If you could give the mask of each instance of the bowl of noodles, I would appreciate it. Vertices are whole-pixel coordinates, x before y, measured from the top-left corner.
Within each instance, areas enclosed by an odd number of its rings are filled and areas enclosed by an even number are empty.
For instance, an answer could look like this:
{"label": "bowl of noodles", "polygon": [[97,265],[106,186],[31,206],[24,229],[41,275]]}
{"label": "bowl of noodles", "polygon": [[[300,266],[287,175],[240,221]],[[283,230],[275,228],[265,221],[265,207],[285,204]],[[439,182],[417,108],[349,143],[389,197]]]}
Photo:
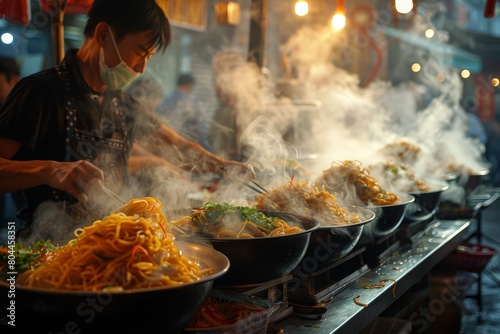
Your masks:
{"label": "bowl of noodles", "polygon": [[375,219],[366,226],[363,232],[366,237],[372,239],[379,239],[396,231],[403,221],[405,217],[406,211],[408,209],[409,205],[415,202],[415,197],[409,194],[401,193],[395,196],[399,199],[391,204],[371,205],[366,207],[375,212]]}
{"label": "bowl of noodles", "polygon": [[436,181],[435,183],[429,183],[429,188],[424,190],[413,190],[408,193],[415,198],[415,202],[408,207],[405,216],[406,220],[414,222],[427,220],[433,217],[437,210],[443,193],[451,186],[445,181],[440,182]]}
{"label": "bowl of noodles", "polygon": [[[154,332],[179,332],[192,320],[210,293],[214,280],[224,275],[229,270],[229,261],[226,256],[210,247],[175,239],[166,226],[160,202],[153,198],[132,199],[123,207],[90,225],[77,230],[75,239],[48,252],[28,266],[27,270],[15,276],[15,319],[16,329],[27,331],[35,326],[38,332],[112,332],[129,333]],[[14,288],[8,274],[0,283],[0,293],[5,295]],[[9,300],[2,299],[2,308],[7,309]]]}
{"label": "bowl of noodles", "polygon": [[380,182],[373,174],[358,161],[345,160],[347,161],[333,162],[330,168],[324,171],[315,182],[315,187],[322,187],[336,196],[345,203],[365,207],[375,212],[375,218],[370,223],[366,225],[363,231],[363,235],[368,239],[377,239],[393,233],[400,225],[404,217],[406,209],[410,203],[414,203],[415,199],[412,195],[405,193],[398,193],[388,190]]}
{"label": "bowl of noodles", "polygon": [[375,213],[367,208],[351,206],[345,206],[346,210],[356,215],[358,219],[353,220],[347,224],[343,225],[322,225],[316,230],[312,232],[311,239],[306,254],[301,262],[300,266],[304,263],[303,267],[310,267],[312,263],[319,265],[321,264],[334,262],[342,258],[351,252],[358,243],[362,235],[365,226],[370,223],[375,219]]}
{"label": "bowl of noodles", "polygon": [[445,180],[428,178],[424,179],[417,176],[414,170],[410,167],[402,163],[389,162],[385,162],[370,166],[370,171],[381,183],[384,188],[392,190],[396,192],[403,192],[409,194],[415,198],[414,202],[409,204],[406,209],[404,218],[409,221],[422,221],[430,219],[436,212],[442,193],[448,189],[451,185]]}
{"label": "bowl of noodles", "polygon": [[217,279],[214,284],[218,286],[230,287],[249,286],[259,284],[288,275],[294,269],[304,256],[309,243],[311,233],[319,227],[319,222],[311,218],[285,212],[276,212],[261,210],[247,206],[240,206],[227,203],[218,203],[208,202],[201,208],[171,212],[167,212],[167,217],[171,217],[169,221],[172,225],[179,226],[185,231],[194,231],[193,235],[178,236],[183,239],[210,243],[214,248],[227,256],[231,264],[229,271],[223,276]]}
{"label": "bowl of noodles", "polygon": [[306,180],[292,179],[291,181],[271,189],[269,194],[261,194],[256,199],[258,208],[277,211],[286,211],[314,218],[320,222],[320,227],[312,232],[308,248],[303,260],[313,261],[317,263],[330,262],[340,258],[347,254],[354,248],[360,237],[364,226],[375,218],[375,213],[366,208],[350,205],[345,205],[338,201],[336,197],[323,188],[311,187]]}

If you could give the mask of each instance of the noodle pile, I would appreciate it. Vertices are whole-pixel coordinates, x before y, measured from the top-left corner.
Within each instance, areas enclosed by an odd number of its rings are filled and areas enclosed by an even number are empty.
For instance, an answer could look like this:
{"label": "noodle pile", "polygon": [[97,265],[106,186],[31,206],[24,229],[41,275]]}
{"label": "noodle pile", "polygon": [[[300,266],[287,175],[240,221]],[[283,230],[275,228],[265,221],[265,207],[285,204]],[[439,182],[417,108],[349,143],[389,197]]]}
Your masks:
{"label": "noodle pile", "polygon": [[270,191],[270,194],[262,194],[256,197],[257,202],[256,207],[261,210],[278,211],[284,211],[314,217],[320,221],[322,226],[333,225],[346,225],[356,223],[361,221],[357,214],[346,210],[339,205],[335,197],[323,188],[321,191],[317,188],[312,188],[308,186],[307,181],[303,180],[299,180],[294,183],[292,178],[292,182],[284,184]]}
{"label": "noodle pile", "polygon": [[196,281],[210,273],[210,269],[202,270],[196,260],[184,256],[174,244],[174,236],[165,232],[163,225],[166,219],[161,210],[162,206],[160,201],[151,197],[134,199],[102,220],[97,220],[91,225],[75,231],[77,238],[59,249],[52,257],[35,269],[28,270],[18,277],[18,283],[25,286],[76,291],[119,291],[128,289],[176,285]]}
{"label": "noodle pile", "polygon": [[280,218],[267,216],[263,213],[258,211],[254,208],[241,206],[237,206],[226,203],[219,203],[207,202],[201,209],[195,209],[193,213],[180,219],[168,222],[173,225],[180,226],[186,230],[197,232],[202,232],[206,236],[216,238],[252,238],[281,236],[303,232],[305,228],[290,225]]}
{"label": "noodle pile", "polygon": [[360,162],[347,160],[339,163],[333,163],[329,169],[324,171],[322,175],[317,179],[315,183],[318,187],[323,186],[329,191],[336,194],[346,200],[351,194],[351,189],[353,189],[358,199],[365,205],[373,205],[377,206],[393,204],[400,201],[399,197],[394,193],[384,190],[366,168],[362,168]]}
{"label": "noodle pile", "polygon": [[386,162],[381,165],[384,171],[383,174],[386,180],[392,184],[397,185],[397,189],[401,191],[407,192],[416,191],[430,191],[432,188],[417,177],[412,169],[406,165],[399,163],[390,162]]}
{"label": "noodle pile", "polygon": [[381,154],[385,155],[387,159],[394,160],[398,162],[413,165],[417,162],[424,153],[421,147],[415,143],[406,139],[402,139],[395,142],[386,144],[380,151]]}

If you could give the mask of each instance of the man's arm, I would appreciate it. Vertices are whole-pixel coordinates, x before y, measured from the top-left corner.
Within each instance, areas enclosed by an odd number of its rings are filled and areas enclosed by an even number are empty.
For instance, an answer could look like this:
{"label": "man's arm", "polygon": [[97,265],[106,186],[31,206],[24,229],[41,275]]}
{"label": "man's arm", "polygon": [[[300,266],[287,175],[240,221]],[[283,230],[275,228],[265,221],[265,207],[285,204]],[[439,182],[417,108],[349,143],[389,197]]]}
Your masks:
{"label": "man's arm", "polygon": [[21,190],[46,184],[52,187],[69,193],[80,201],[85,202],[87,201],[86,191],[98,181],[102,183],[104,179],[103,172],[98,168],[89,162],[85,161],[67,162],[47,161],[43,160],[23,161],[10,160],[22,145],[18,142],[0,137],[0,192],[8,192]]}
{"label": "man's arm", "polygon": [[229,179],[243,181],[247,181],[255,178],[255,173],[250,165],[235,161],[231,161],[223,159],[218,156],[213,154],[206,150],[200,145],[194,142],[186,140],[174,131],[163,124],[162,124],[158,130],[143,144],[147,150],[165,159],[170,163],[179,168],[195,173],[209,173],[222,175]]}

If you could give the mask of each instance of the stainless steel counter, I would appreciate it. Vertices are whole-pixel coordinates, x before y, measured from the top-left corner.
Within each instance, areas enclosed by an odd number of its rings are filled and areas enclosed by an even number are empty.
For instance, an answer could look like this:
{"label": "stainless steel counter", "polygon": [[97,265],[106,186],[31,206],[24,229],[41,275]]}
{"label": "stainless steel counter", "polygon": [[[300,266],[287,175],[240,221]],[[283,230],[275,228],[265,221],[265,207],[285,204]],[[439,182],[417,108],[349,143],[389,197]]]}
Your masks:
{"label": "stainless steel counter", "polygon": [[[384,263],[372,269],[355,282],[334,296],[332,300],[325,304],[327,310],[319,320],[312,320],[294,316],[282,320],[274,324],[275,327],[284,329],[285,333],[312,333],[316,334],[329,333],[356,333],[362,330],[368,325],[399,297],[403,294],[445,257],[463,240],[465,232],[471,223],[463,220],[449,221],[433,221],[426,230],[416,234],[410,247],[403,251],[402,247],[394,252]],[[384,279],[389,279],[382,288],[366,289],[361,283],[375,284]],[[354,302],[354,298],[359,295],[357,300],[368,305],[367,307],[361,306]]]}

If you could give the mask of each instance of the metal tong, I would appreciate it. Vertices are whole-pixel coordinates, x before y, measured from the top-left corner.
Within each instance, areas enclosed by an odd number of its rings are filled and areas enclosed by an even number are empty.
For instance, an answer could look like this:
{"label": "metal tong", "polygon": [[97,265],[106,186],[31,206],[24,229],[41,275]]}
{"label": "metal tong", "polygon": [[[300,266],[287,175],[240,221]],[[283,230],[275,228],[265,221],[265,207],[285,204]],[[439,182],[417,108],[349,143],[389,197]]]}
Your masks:
{"label": "metal tong", "polygon": [[[244,185],[253,190],[261,194],[266,194],[271,195],[270,192],[256,181],[253,179],[249,181],[252,183],[250,183],[241,181]],[[225,167],[221,165],[221,166],[218,167],[223,171],[226,172],[226,171]]]}
{"label": "metal tong", "polygon": [[269,191],[264,188],[264,187],[254,180],[249,181],[253,184],[248,183],[244,183],[247,187],[261,194],[266,194],[271,195]]}
{"label": "metal tong", "polygon": [[103,185],[102,187],[104,191],[108,196],[108,197],[112,199],[116,202],[121,206],[122,206],[128,203],[126,201],[114,192],[105,186]]}

